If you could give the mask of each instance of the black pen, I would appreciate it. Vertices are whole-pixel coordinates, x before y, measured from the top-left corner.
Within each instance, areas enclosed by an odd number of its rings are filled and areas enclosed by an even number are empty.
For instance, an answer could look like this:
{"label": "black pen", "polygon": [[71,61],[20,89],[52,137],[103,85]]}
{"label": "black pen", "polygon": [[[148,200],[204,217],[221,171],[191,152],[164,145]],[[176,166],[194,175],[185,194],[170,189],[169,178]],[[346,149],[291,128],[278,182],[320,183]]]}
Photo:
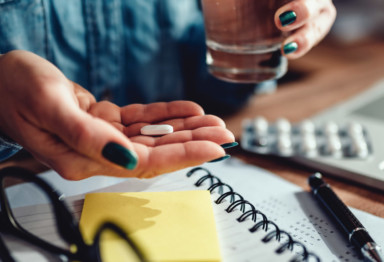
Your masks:
{"label": "black pen", "polygon": [[359,221],[348,208],[333,191],[329,185],[322,180],[322,175],[319,173],[315,173],[309,177],[308,182],[316,198],[322,203],[343,229],[347,233],[349,241],[360,249],[366,261],[379,262],[383,262],[384,260],[381,251],[381,247],[376,244],[367,231]]}

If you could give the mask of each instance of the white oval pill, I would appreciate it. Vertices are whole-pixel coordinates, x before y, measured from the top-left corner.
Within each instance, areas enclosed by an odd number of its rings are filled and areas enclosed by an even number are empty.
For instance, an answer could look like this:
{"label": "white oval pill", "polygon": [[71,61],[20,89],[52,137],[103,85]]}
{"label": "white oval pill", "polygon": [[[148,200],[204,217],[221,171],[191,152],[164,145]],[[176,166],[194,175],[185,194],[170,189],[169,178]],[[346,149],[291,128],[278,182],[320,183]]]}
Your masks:
{"label": "white oval pill", "polygon": [[141,128],[141,134],[144,135],[153,135],[151,136],[163,135],[173,133],[173,127],[170,125],[164,124],[162,125],[148,125]]}
{"label": "white oval pill", "polygon": [[267,135],[268,131],[268,127],[269,125],[266,119],[262,117],[256,117],[254,120],[253,125],[254,131],[257,135],[262,136],[263,136]]}
{"label": "white oval pill", "polygon": [[277,148],[279,152],[280,155],[289,156],[291,156],[293,153],[293,147],[291,138],[289,134],[283,133],[279,135],[277,139]]}
{"label": "white oval pill", "polygon": [[357,156],[358,157],[363,158],[367,157],[369,153],[368,146],[366,142],[362,136],[360,137],[355,137],[352,139],[351,152],[350,152],[353,156]]}
{"label": "white oval pill", "polygon": [[300,125],[300,130],[302,134],[315,133],[315,126],[313,122],[308,120],[304,120]]}
{"label": "white oval pill", "polygon": [[315,157],[317,154],[317,143],[315,135],[311,134],[305,134],[302,138],[301,149],[303,154],[307,156],[308,157]]}
{"label": "white oval pill", "polygon": [[325,129],[325,133],[329,135],[336,134],[338,134],[339,130],[339,129],[338,125],[334,122],[332,121],[330,121],[326,123],[324,129]]}
{"label": "white oval pill", "polygon": [[363,128],[361,124],[354,122],[352,122],[348,124],[348,129],[350,136],[359,136],[363,134]]}
{"label": "white oval pill", "polygon": [[279,118],[278,121],[277,119],[275,124],[278,132],[279,133],[290,133],[291,131],[291,124],[287,119],[283,118]]}
{"label": "white oval pill", "polygon": [[342,144],[340,138],[337,134],[328,134],[327,137],[326,141],[325,150],[326,153],[335,157],[341,157],[343,153],[342,148]]}

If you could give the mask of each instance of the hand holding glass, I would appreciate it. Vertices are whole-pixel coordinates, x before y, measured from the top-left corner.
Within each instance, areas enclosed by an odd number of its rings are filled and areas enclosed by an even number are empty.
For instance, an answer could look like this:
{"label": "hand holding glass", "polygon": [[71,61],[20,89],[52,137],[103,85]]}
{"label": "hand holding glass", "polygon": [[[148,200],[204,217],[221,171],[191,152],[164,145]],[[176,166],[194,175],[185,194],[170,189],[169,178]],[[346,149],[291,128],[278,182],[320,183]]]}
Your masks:
{"label": "hand holding glass", "polygon": [[287,72],[287,59],[282,55],[280,50],[283,40],[287,35],[279,30],[274,23],[274,16],[277,9],[292,0],[202,0],[206,34],[207,54],[206,60],[210,73],[220,79],[231,82],[248,83],[255,83],[282,77]]}

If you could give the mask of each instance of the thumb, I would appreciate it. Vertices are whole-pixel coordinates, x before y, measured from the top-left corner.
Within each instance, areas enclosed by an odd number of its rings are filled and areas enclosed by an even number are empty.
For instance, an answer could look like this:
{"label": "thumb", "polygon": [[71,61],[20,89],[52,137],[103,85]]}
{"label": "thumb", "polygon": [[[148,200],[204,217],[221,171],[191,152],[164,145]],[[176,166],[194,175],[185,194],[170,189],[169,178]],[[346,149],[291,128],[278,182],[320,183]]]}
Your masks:
{"label": "thumb", "polygon": [[91,158],[102,162],[106,160],[113,163],[128,169],[134,169],[138,163],[138,158],[136,154],[133,150],[133,146],[130,140],[122,133],[109,123],[99,118],[97,118],[78,108],[72,108],[71,110],[59,111],[55,118],[60,120],[55,126],[55,133],[59,136],[61,140],[74,150]]}

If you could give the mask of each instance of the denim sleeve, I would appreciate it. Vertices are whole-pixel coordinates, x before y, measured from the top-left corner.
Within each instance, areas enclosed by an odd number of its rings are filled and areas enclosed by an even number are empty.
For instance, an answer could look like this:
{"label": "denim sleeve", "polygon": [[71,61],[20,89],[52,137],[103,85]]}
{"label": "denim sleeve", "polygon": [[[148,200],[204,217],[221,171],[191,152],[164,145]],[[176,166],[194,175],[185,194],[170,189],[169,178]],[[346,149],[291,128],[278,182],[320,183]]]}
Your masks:
{"label": "denim sleeve", "polygon": [[5,137],[0,134],[0,162],[3,161],[12,156],[22,149],[22,147],[13,141]]}

